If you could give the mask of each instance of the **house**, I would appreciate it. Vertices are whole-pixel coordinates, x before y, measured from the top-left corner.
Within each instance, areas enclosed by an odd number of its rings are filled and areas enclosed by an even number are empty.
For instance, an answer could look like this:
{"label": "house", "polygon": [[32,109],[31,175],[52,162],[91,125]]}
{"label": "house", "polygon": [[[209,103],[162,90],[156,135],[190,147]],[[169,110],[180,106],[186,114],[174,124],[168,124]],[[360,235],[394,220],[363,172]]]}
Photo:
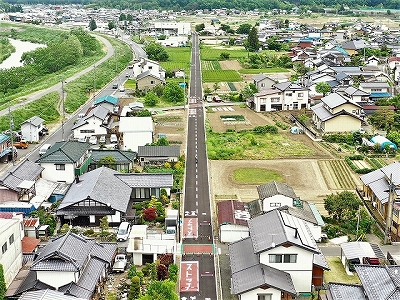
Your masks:
{"label": "house", "polygon": [[282,93],[282,110],[298,110],[308,108],[308,95],[309,91],[308,88],[302,86],[295,83],[289,82],[284,82],[278,83],[272,87],[278,90]]}
{"label": "house", "polygon": [[38,116],[34,116],[29,119],[25,121],[21,124],[21,127],[22,139],[26,140],[30,142],[38,142],[41,136],[42,136],[46,134],[48,130],[43,124],[44,120]]}
{"label": "house", "polygon": [[165,77],[160,77],[162,76],[154,74],[149,70],[139,74],[136,78],[136,86],[138,90],[143,91],[148,91],[152,89],[156,86],[160,84],[165,85]]}
{"label": "house", "polygon": [[392,192],[393,210],[390,209],[389,205],[390,197],[389,199],[390,180],[394,186],[399,187],[400,185],[400,162],[394,162],[394,163],[360,176],[360,179],[363,183],[362,192],[367,201],[371,201],[379,214],[386,220],[390,211],[392,211],[392,223],[389,231],[396,237],[400,236],[397,229],[400,223],[399,213],[400,209],[400,189],[396,189]]}
{"label": "house", "polygon": [[95,107],[92,107],[90,110],[84,117],[80,118],[76,124],[72,128],[73,134],[75,139],[87,137],[94,135],[106,135],[111,126],[113,122],[109,109],[101,105]]}
{"label": "house", "polygon": [[110,223],[119,223],[127,211],[131,193],[131,188],[116,176],[118,172],[104,166],[77,177],[75,181],[71,185],[69,189],[58,208],[56,214],[60,218],[62,223],[76,224],[85,226],[92,225],[98,225],[102,217],[107,216]]}
{"label": "house", "polygon": [[366,103],[368,102],[370,93],[368,93],[353,86],[340,86],[334,91],[351,99],[351,101],[359,104]]}
{"label": "house", "polygon": [[9,287],[16,276],[18,272],[22,267],[22,241],[21,228],[22,216],[15,216],[9,219],[0,219],[0,241],[1,249],[2,253],[0,257],[0,264],[3,266],[5,283],[7,288]]}
{"label": "house", "polygon": [[12,160],[11,149],[11,141],[10,136],[0,133],[0,163],[7,163],[7,162]]}
{"label": "house", "polygon": [[76,175],[81,175],[86,171],[91,161],[90,150],[90,144],[85,142],[71,141],[61,141],[55,143],[48,151],[35,162],[39,163],[44,169],[42,172],[42,178],[55,182],[61,182],[72,183],[75,179]]}
{"label": "house", "polygon": [[293,206],[293,202],[298,198],[295,193],[291,187],[283,183],[274,181],[258,186],[257,187],[258,194],[263,206],[261,207],[263,212],[267,212],[276,208],[283,206]]}
{"label": "house", "polygon": [[116,106],[118,102],[118,98],[115,97],[111,95],[106,95],[94,100],[94,106],[99,106],[99,105],[107,109],[109,110],[107,111],[114,111],[114,109]]}
{"label": "house", "polygon": [[0,203],[8,201],[30,201],[36,194],[36,183],[39,179],[44,168],[37,164],[29,160],[24,160],[24,161],[14,166],[8,171],[4,173],[0,176]]}
{"label": "house", "polygon": [[314,286],[323,286],[323,271],[330,269],[323,255],[311,235],[307,226],[302,220],[278,210],[272,210],[248,221],[250,237],[229,244],[229,253],[231,268],[231,291],[241,299],[269,299],[273,300],[284,299],[294,299],[300,293],[310,293]]}
{"label": "house", "polygon": [[137,156],[138,158],[139,164],[162,164],[166,162],[178,162],[180,155],[180,146],[138,146],[138,152]]}
{"label": "house", "polygon": [[357,40],[355,40],[345,41],[342,45],[343,49],[346,50],[349,55],[359,54],[359,53],[363,51],[364,48],[368,47],[368,45],[366,41],[361,39]]}
{"label": "house", "polygon": [[128,173],[134,169],[134,161],[137,157],[137,153],[130,151],[124,151],[116,149],[93,149],[91,153],[91,162],[89,166],[88,171],[94,170],[99,167],[99,163],[103,158],[108,157],[112,157],[112,159],[116,163],[112,165],[104,165],[110,168],[120,172],[127,171]]}
{"label": "house", "polygon": [[[133,225],[129,235],[128,244],[126,251],[132,254],[132,261],[134,265],[141,266],[147,263],[152,263],[164,255],[170,255],[174,256],[176,252],[176,246],[175,235],[167,234],[162,231],[157,232],[153,229],[148,231],[148,225]],[[174,259],[175,262],[175,256]]]}
{"label": "house", "polygon": [[325,133],[332,132],[348,132],[359,129],[363,120],[361,116],[362,114],[362,107],[347,97],[338,93],[331,93],[321,99],[321,102],[311,107],[313,112],[312,119],[317,128]]}
{"label": "house", "polygon": [[321,294],[320,296],[320,300],[333,300],[352,299],[367,300],[362,286],[358,284],[346,284],[342,283],[330,282],[329,284],[328,282],[328,287],[325,294]]}
{"label": "house", "polygon": [[132,77],[137,79],[138,81],[138,76],[144,73],[152,74],[156,76],[158,78],[165,78],[165,71],[157,61],[154,61],[144,57],[141,57],[133,63],[133,71]]}
{"label": "house", "polygon": [[58,291],[47,289],[43,290],[41,290],[26,292],[21,295],[18,299],[19,300],[30,300],[34,299],[47,300],[55,300],[53,299],[62,300],[85,300],[85,298],[76,298],[78,297],[68,295],[68,293],[63,293]]}
{"label": "house", "polygon": [[391,97],[390,89],[390,85],[385,81],[375,81],[373,82],[360,82],[359,88],[363,91],[364,91],[370,94],[369,97],[372,100],[376,100],[382,98],[387,98]]}
{"label": "house", "polygon": [[38,230],[40,226],[40,223],[39,218],[24,218],[23,220],[24,236],[28,237],[32,237],[37,238],[38,236]]}
{"label": "house", "polygon": [[246,208],[245,203],[235,200],[229,200],[225,201],[221,201],[217,203],[217,211],[219,230],[219,236],[220,242],[229,243],[237,241],[241,239],[249,236],[249,229],[247,223],[250,218],[250,213]]}
{"label": "house", "polygon": [[259,74],[258,74],[253,77],[253,82],[259,92],[263,91],[264,90],[272,88],[272,87],[276,82],[276,81],[265,75],[261,73]]}
{"label": "house", "polygon": [[150,200],[152,195],[158,198],[161,196],[161,190],[164,189],[166,190],[168,196],[170,196],[171,190],[173,187],[174,181],[173,174],[167,173],[132,173],[128,174],[122,173],[117,173],[116,176],[117,177],[131,188],[131,198],[133,202],[140,202],[146,200]]}
{"label": "house", "polygon": [[30,291],[51,289],[74,297],[90,300],[97,292],[97,287],[100,283],[106,277],[116,251],[116,243],[100,243],[93,239],[90,239],[82,235],[77,235],[70,231],[64,235],[59,236],[49,241],[33,262],[27,276],[16,291],[14,296],[18,296]]}
{"label": "house", "polygon": [[128,150],[138,152],[138,147],[143,146],[147,144],[151,144],[153,141],[154,126],[153,121],[151,117],[120,117],[119,131],[122,135],[122,150]]}

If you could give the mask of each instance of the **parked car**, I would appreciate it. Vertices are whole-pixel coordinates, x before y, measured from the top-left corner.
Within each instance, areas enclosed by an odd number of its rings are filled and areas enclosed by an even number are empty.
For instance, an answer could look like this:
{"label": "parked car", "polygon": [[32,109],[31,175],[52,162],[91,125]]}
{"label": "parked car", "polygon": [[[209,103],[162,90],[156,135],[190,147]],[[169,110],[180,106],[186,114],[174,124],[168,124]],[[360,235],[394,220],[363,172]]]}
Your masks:
{"label": "parked car", "polygon": [[21,140],[17,142],[13,142],[15,143],[13,145],[17,148],[23,149],[27,149],[29,144],[26,140]]}
{"label": "parked car", "polygon": [[124,92],[125,90],[124,86],[122,85],[120,85],[119,90],[120,92]]}
{"label": "parked car", "polygon": [[85,136],[78,138],[78,142],[83,142],[81,143],[86,142],[87,142],[87,137]]}
{"label": "parked car", "polygon": [[116,134],[111,134],[110,139],[110,143],[117,143],[118,142],[118,138],[117,138]]}
{"label": "parked car", "polygon": [[127,259],[125,254],[117,254],[114,260],[113,268],[113,272],[124,272],[126,268],[127,264]]}
{"label": "parked car", "polygon": [[113,89],[117,89],[118,88],[118,84],[116,83],[115,82],[112,86]]}
{"label": "parked car", "polygon": [[106,135],[105,137],[104,135],[100,137],[99,142],[99,143],[104,144],[106,143]]}
{"label": "parked car", "polygon": [[52,145],[50,144],[43,144],[39,151],[39,156],[41,156],[45,154],[48,150],[49,149],[50,149]]}
{"label": "parked car", "polygon": [[213,101],[218,103],[223,101],[222,100],[219,96],[214,96],[213,99]]}
{"label": "parked car", "polygon": [[363,257],[363,264],[374,265],[380,265],[380,262],[378,258],[370,257]]}
{"label": "parked car", "polygon": [[121,223],[118,229],[117,236],[117,241],[126,241],[128,238],[130,233],[131,227],[130,223],[128,222],[121,222]]}
{"label": "parked car", "polygon": [[95,136],[91,136],[89,140],[90,144],[95,145],[97,144],[97,137]]}

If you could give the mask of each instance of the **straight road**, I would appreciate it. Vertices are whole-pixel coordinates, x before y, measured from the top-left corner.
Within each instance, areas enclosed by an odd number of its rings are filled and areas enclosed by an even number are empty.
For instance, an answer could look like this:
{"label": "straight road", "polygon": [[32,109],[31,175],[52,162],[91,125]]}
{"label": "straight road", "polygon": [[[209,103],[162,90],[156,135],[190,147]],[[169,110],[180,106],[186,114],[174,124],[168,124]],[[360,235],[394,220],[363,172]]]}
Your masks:
{"label": "straight road", "polygon": [[206,149],[205,142],[204,110],[202,100],[202,89],[199,46],[197,33],[193,33],[192,40],[192,50],[190,83],[187,108],[188,108],[187,148],[186,159],[185,187],[183,209],[183,227],[181,236],[182,240],[182,254],[180,284],[180,299],[183,300],[217,300],[216,281],[216,274],[214,257],[216,253],[213,239],[212,216],[211,212]]}

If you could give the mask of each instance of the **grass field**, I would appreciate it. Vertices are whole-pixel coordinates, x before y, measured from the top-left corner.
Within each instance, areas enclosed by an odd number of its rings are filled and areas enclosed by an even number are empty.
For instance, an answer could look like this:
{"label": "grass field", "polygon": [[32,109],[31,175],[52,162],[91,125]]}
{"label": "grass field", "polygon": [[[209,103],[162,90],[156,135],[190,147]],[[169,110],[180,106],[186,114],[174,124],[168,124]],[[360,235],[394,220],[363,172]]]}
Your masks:
{"label": "grass field", "polygon": [[273,171],[268,170],[259,168],[240,168],[242,169],[238,169],[234,170],[233,177],[234,181],[239,182],[237,183],[254,184],[262,184],[266,182],[277,181],[282,181],[282,177],[277,173]]}
{"label": "grass field", "polygon": [[251,74],[268,73],[274,73],[289,72],[290,70],[283,68],[264,68],[262,69],[242,69],[238,70],[239,73],[244,74]]}
{"label": "grass field", "polygon": [[234,70],[203,70],[202,75],[203,82],[237,82],[242,81],[242,79],[238,72]]}
{"label": "grass field", "polygon": [[218,48],[214,47],[209,47],[203,46],[200,51],[200,56],[201,60],[209,61],[218,60],[220,59],[220,54],[223,53],[228,53],[229,55],[229,59],[239,59],[247,56],[248,55],[248,51],[243,47],[223,47],[219,46]]}
{"label": "grass field", "polygon": [[337,282],[351,284],[355,284],[360,283],[360,279],[355,272],[354,275],[347,275],[347,274],[342,263],[341,262],[339,257],[326,257],[326,258],[331,269],[330,271],[325,271],[324,274],[324,280],[326,283],[333,282]]}
{"label": "grass field", "polygon": [[169,60],[166,62],[162,62],[160,63],[163,68],[167,70],[181,69],[185,69],[185,73],[189,73],[190,64],[191,48],[189,47],[167,47],[165,48],[169,56]]}
{"label": "grass field", "polygon": [[217,61],[201,61],[202,68],[203,72],[205,70],[220,70],[222,69],[220,63]]}

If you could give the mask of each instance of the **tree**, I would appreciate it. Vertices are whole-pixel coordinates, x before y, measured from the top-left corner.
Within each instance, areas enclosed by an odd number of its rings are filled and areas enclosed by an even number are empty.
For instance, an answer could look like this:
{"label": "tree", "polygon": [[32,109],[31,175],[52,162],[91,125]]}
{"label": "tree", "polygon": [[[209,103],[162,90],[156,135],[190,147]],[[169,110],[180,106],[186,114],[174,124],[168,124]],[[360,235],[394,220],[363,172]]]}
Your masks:
{"label": "tree", "polygon": [[110,155],[108,155],[103,157],[99,160],[99,161],[97,165],[98,167],[105,166],[112,169],[116,170],[116,161],[114,157]]}
{"label": "tree", "polygon": [[349,220],[354,216],[359,207],[362,203],[355,194],[349,191],[343,191],[343,192],[335,194],[328,195],[326,199],[324,199],[324,206],[330,216],[331,216],[339,222],[345,219]]}
{"label": "tree", "polygon": [[387,132],[391,131],[393,126],[395,123],[395,112],[387,107],[381,107],[371,115],[368,118],[368,122],[376,128],[386,130]]}
{"label": "tree", "polygon": [[170,82],[164,87],[163,96],[164,100],[170,103],[175,103],[184,101],[184,91],[182,87],[180,87],[178,83],[174,82]]}
{"label": "tree", "polygon": [[135,115],[138,117],[147,117],[152,115],[150,111],[146,109],[140,111]]}
{"label": "tree", "polygon": [[148,285],[145,300],[149,299],[154,300],[166,300],[164,299],[173,300],[178,300],[179,298],[177,294],[175,292],[175,287],[176,287],[175,283],[169,280],[159,281],[154,280],[156,281],[153,281]]}
{"label": "tree", "polygon": [[246,99],[252,96],[256,93],[258,92],[257,88],[254,83],[249,83],[245,85],[242,91],[243,97],[247,98]]}
{"label": "tree", "polygon": [[211,89],[208,87],[204,88],[204,91],[203,91],[205,95],[208,95],[212,93]]}
{"label": "tree", "polygon": [[100,228],[102,233],[106,232],[109,228],[108,216],[105,216],[100,219]]}
{"label": "tree", "polygon": [[169,142],[168,141],[165,137],[162,137],[158,139],[156,143],[156,146],[169,146]]}
{"label": "tree", "polygon": [[315,88],[316,92],[321,93],[322,93],[324,97],[325,96],[331,91],[331,88],[329,84],[325,82],[321,82],[317,83]]}
{"label": "tree", "polygon": [[4,296],[7,290],[7,289],[5,281],[4,273],[4,269],[2,264],[0,264],[0,299],[3,299]]}
{"label": "tree", "polygon": [[169,57],[169,56],[165,49],[161,44],[154,42],[150,42],[144,49],[149,58],[150,59],[158,61],[167,61]]}
{"label": "tree", "polygon": [[158,102],[158,96],[153,92],[151,91],[147,93],[145,97],[145,102],[144,100],[145,105],[152,107],[156,106]]}
{"label": "tree", "polygon": [[222,52],[220,55],[220,59],[225,60],[229,60],[230,56],[230,54],[226,52]]}
{"label": "tree", "polygon": [[247,23],[245,23],[240,25],[239,24],[238,30],[237,28],[236,33],[241,34],[250,34],[251,28],[252,30],[252,25]]}
{"label": "tree", "polygon": [[213,85],[214,94],[218,89],[220,89],[220,87],[218,83],[216,81]]}
{"label": "tree", "polygon": [[140,280],[139,276],[133,276],[131,279],[131,283],[130,290],[128,298],[128,300],[132,300],[137,299],[140,297]]}
{"label": "tree", "polygon": [[148,208],[143,210],[142,215],[143,219],[146,221],[150,222],[154,221],[157,217],[156,208],[150,207]]}
{"label": "tree", "polygon": [[249,34],[246,42],[245,45],[248,51],[253,52],[259,51],[260,45],[258,38],[258,32],[256,27],[252,27]]}
{"label": "tree", "polygon": [[199,24],[195,25],[195,31],[198,32],[202,32],[200,31],[204,30],[205,26],[203,22],[202,24]]}
{"label": "tree", "polygon": [[109,21],[111,22],[108,22],[108,29],[111,30],[115,28],[116,28],[116,26],[114,22],[113,21]]}
{"label": "tree", "polygon": [[92,18],[89,23],[89,27],[90,31],[93,31],[98,28],[97,27],[96,21]]}
{"label": "tree", "polygon": [[162,281],[167,279],[168,277],[168,271],[167,267],[163,264],[159,264],[157,267],[157,280],[158,280]]}

